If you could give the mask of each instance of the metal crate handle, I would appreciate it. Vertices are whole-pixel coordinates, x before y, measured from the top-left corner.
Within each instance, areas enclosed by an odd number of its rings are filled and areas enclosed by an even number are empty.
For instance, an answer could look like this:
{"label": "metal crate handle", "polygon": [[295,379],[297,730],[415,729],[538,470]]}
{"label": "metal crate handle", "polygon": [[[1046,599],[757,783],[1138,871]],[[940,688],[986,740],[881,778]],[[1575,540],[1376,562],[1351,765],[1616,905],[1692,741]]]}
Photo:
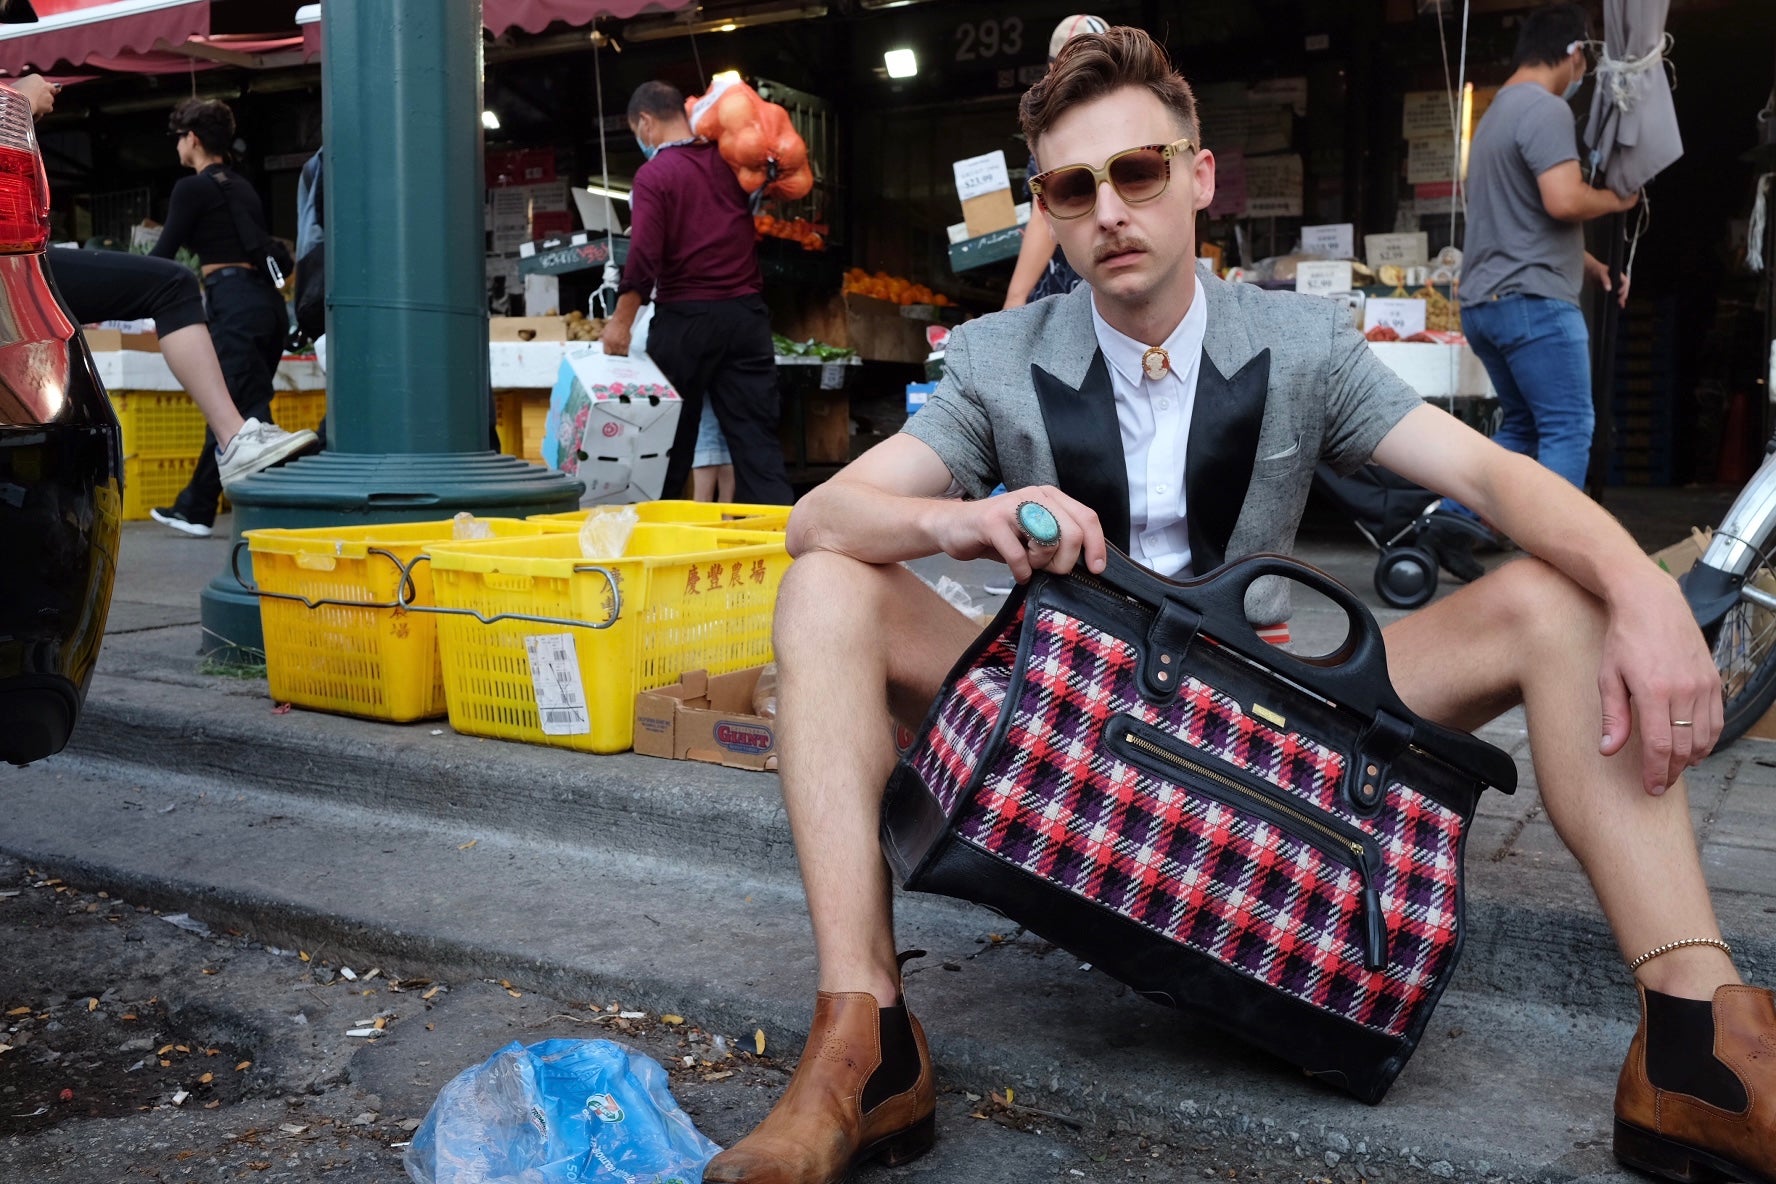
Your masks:
{"label": "metal crate handle", "polygon": [[332,606],[377,609],[407,609],[413,611],[422,611],[421,607],[408,603],[409,590],[416,594],[411,575],[411,565],[403,563],[398,556],[382,548],[370,547],[365,553],[387,558],[401,574],[401,580],[397,587],[397,600],[390,602],[369,602],[332,598],[310,599],[299,595],[265,590],[243,579],[239,569],[239,556],[250,544],[250,540],[240,539],[233,544],[230,553],[230,571],[237,584],[249,594],[259,598],[272,598],[291,601],[305,605],[309,609]]}
{"label": "metal crate handle", "polygon": [[604,566],[589,564],[576,565],[572,570],[574,574],[596,572],[606,578],[613,600],[610,618],[601,623],[565,618],[515,613],[497,613],[489,617],[474,609],[412,604],[406,600],[407,590],[413,587],[411,576],[413,568],[420,562],[431,560],[429,554],[422,553],[403,569],[405,578],[401,586],[401,607],[413,612],[446,615],[470,616],[485,625],[503,621],[511,621],[597,630],[608,629],[617,623],[621,616],[622,602],[620,587],[614,572]]}

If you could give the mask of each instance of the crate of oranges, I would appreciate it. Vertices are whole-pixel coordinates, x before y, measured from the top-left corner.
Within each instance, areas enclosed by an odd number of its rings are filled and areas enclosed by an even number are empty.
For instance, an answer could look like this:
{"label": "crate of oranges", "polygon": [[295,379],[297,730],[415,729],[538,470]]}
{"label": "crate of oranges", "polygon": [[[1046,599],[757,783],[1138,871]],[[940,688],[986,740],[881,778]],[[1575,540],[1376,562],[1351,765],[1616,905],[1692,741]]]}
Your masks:
{"label": "crate of oranges", "polygon": [[948,307],[951,302],[945,294],[934,291],[925,285],[880,271],[869,273],[860,268],[852,268],[845,273],[843,291],[848,295],[857,295],[881,300],[901,306],[919,306]]}

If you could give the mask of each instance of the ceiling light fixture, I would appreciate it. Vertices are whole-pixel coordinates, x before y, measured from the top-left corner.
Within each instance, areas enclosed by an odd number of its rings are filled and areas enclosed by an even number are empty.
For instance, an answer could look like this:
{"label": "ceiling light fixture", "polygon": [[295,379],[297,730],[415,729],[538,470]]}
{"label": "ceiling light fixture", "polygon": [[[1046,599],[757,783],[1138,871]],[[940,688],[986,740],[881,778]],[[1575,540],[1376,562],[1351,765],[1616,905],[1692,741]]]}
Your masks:
{"label": "ceiling light fixture", "polygon": [[481,115],[481,122],[484,129],[491,131],[498,131],[502,127],[499,118],[491,109],[484,109]]}
{"label": "ceiling light fixture", "polygon": [[901,79],[914,77],[919,73],[915,51],[909,47],[887,50],[884,55],[884,61],[888,76],[894,79]]}

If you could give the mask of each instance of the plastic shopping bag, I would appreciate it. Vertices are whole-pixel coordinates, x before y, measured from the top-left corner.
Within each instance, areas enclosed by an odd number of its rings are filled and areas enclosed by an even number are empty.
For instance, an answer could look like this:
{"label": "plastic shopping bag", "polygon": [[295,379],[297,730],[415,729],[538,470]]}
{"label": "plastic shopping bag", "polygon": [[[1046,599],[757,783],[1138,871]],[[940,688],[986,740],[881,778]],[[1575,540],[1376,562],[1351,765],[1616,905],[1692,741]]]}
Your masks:
{"label": "plastic shopping bag", "polygon": [[670,1095],[665,1071],[655,1061],[608,1040],[555,1039],[527,1046],[514,1042],[448,1083],[415,1134],[403,1161],[409,1176],[420,1184],[695,1184],[719,1148],[699,1132]]}

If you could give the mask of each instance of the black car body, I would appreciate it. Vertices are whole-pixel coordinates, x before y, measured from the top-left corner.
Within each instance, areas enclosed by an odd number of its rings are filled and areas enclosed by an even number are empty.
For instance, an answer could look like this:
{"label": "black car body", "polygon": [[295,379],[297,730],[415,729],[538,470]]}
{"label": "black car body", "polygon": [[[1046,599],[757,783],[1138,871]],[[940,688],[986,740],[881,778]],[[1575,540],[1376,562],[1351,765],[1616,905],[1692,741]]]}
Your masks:
{"label": "black car body", "polygon": [[48,235],[48,189],[27,99],[0,85],[0,760],[21,763],[52,755],[65,746],[78,718],[102,642],[115,574],[122,512],[122,469],[119,426],[81,334],[56,293],[43,259]]}

